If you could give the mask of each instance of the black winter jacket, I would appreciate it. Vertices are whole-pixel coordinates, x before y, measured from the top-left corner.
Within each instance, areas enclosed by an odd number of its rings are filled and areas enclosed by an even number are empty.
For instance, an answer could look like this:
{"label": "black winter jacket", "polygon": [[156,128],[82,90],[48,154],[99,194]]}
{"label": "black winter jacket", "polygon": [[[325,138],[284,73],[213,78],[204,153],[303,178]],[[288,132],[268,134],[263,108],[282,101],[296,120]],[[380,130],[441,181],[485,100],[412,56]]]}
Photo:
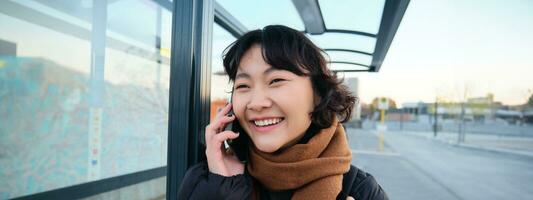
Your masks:
{"label": "black winter jacket", "polygon": [[[226,177],[209,172],[207,164],[203,162],[190,168],[185,175],[178,193],[179,200],[195,199],[226,199],[230,200],[251,199],[252,187],[252,177],[247,173],[229,177]],[[345,200],[347,196],[351,196],[358,200],[388,200],[386,193],[371,175],[357,168],[352,165],[349,172],[343,174],[343,188],[337,199]],[[261,195],[261,200],[268,199],[268,196]]]}

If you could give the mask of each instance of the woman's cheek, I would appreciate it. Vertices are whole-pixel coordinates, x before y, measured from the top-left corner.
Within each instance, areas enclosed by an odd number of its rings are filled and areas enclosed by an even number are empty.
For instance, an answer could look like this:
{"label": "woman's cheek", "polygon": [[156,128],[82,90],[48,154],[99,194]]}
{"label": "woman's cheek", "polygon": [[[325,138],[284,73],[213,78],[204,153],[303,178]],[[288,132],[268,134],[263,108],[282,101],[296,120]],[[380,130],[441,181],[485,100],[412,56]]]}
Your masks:
{"label": "woman's cheek", "polygon": [[232,99],[233,97],[232,102],[233,106],[232,108],[237,117],[244,117],[244,113],[246,105],[245,104],[246,100],[247,102],[247,95],[239,93],[234,93]]}
{"label": "woman's cheek", "polygon": [[[284,109],[287,109],[299,107],[302,102],[301,101],[303,97],[301,96],[301,92],[300,92],[289,87],[283,87],[273,91],[272,97],[274,102],[279,106],[282,111],[287,111]],[[286,113],[284,114],[288,114],[290,113]]]}
{"label": "woman's cheek", "polygon": [[288,100],[293,99],[299,99],[298,94],[297,92],[290,90],[287,88],[275,88],[277,89],[272,89],[269,96],[271,97],[272,101],[273,101],[277,104],[279,104],[283,105],[288,103]]}

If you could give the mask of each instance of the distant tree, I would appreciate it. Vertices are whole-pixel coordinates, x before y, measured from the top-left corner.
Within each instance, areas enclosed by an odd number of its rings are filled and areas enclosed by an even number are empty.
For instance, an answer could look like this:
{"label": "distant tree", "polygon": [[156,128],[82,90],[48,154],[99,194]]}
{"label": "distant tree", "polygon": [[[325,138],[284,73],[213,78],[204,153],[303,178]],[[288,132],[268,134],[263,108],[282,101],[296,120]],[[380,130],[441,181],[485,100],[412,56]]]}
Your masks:
{"label": "distant tree", "polygon": [[[397,108],[396,103],[393,99],[389,98],[388,97],[389,105],[389,109],[395,109]],[[376,108],[377,110],[379,98],[377,97],[373,99],[372,104],[373,108]]]}
{"label": "distant tree", "polygon": [[533,94],[531,94],[526,104],[527,104],[528,107],[533,107]]}

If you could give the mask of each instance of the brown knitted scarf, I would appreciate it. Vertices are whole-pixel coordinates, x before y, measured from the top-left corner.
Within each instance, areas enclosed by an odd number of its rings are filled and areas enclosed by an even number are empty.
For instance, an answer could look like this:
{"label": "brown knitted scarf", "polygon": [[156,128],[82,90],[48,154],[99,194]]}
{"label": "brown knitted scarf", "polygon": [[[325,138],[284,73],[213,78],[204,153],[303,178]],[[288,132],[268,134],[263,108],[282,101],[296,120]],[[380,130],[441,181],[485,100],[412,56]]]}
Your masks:
{"label": "brown knitted scarf", "polygon": [[[284,150],[283,152],[275,154],[261,152],[251,145],[249,161],[247,168],[250,174],[262,185],[267,189],[273,191],[295,189],[292,198],[293,200],[308,199],[336,199],[342,188],[342,184],[343,174],[349,171],[351,160],[351,154],[343,126],[335,120],[332,126],[319,132],[305,144],[297,144]],[[259,194],[257,185],[254,185],[253,198],[258,200]]]}

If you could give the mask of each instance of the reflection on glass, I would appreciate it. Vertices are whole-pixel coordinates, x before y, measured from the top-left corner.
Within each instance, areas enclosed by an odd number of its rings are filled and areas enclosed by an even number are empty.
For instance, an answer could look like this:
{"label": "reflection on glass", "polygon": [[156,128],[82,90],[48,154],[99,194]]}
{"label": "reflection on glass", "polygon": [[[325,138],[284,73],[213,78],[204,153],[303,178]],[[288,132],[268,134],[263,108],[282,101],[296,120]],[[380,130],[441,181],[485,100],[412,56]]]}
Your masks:
{"label": "reflection on glass", "polygon": [[241,0],[217,0],[216,2],[218,3],[247,28],[248,30],[261,29],[265,26],[275,24],[288,26],[297,30],[305,30],[305,27],[296,9],[291,1],[283,0],[255,1]]}
{"label": "reflection on glass", "polygon": [[325,0],[319,0],[320,7],[324,20],[325,25],[329,29],[343,29],[360,31],[373,34],[377,34],[379,29],[384,6],[386,0],[375,0],[371,1],[363,0],[341,0],[333,2]]}
{"label": "reflection on glass", "polygon": [[130,1],[21,1],[0,1],[0,101],[0,173],[0,199],[12,198],[159,167],[166,165],[167,127],[169,83],[169,62],[171,13],[152,1]]}
{"label": "reflection on glass", "polygon": [[365,36],[349,34],[339,33],[325,33],[321,35],[308,35],[309,38],[317,45],[321,48],[326,49],[346,49],[362,51],[368,53],[373,53],[374,51],[376,40],[375,38]]}
{"label": "reflection on glass", "polygon": [[212,119],[219,110],[225,106],[228,101],[232,87],[229,81],[228,77],[225,73],[223,66],[222,59],[223,52],[225,48],[231,44],[235,39],[230,33],[218,25],[214,23],[213,34],[213,45],[212,62],[211,91],[211,104],[210,119]]}

